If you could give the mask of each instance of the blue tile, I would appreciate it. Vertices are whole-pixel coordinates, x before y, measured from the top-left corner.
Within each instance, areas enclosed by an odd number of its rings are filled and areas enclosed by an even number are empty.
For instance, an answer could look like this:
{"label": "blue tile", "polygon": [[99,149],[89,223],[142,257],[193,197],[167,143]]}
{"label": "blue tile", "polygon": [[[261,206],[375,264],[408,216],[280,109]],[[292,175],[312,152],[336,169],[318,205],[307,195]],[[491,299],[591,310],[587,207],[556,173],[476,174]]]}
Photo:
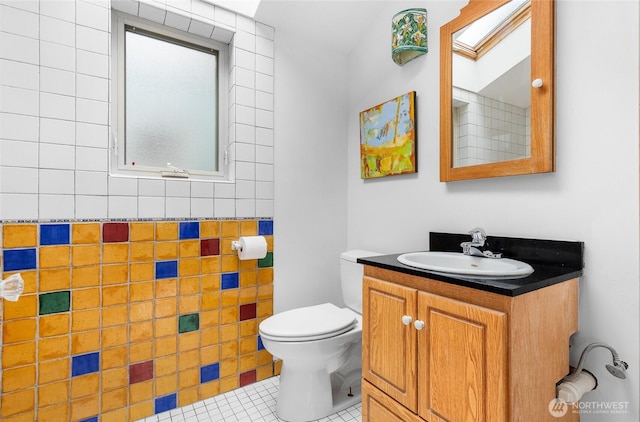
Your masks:
{"label": "blue tile", "polygon": [[155,399],[155,414],[161,413],[170,410],[177,408],[177,397],[176,392],[168,395],[161,397]]}
{"label": "blue tile", "polygon": [[225,273],[223,274],[222,275],[222,284],[221,288],[224,290],[225,289],[229,289],[238,288],[239,286],[239,280],[238,273]]}
{"label": "blue tile", "polygon": [[215,363],[210,365],[204,366],[200,368],[200,383],[205,383],[214,380],[219,379],[219,363]]}
{"label": "blue tile", "polygon": [[178,268],[176,259],[171,261],[162,261],[156,262],[156,279],[173,278],[177,277],[177,268]]}
{"label": "blue tile", "polygon": [[72,376],[77,376],[95,372],[98,372],[100,367],[99,363],[100,361],[99,352],[95,352],[82,355],[74,356],[72,358]]}
{"label": "blue tile", "polygon": [[197,239],[200,237],[199,228],[199,222],[180,222],[179,229],[179,239]]}
{"label": "blue tile", "polygon": [[8,249],[3,251],[3,258],[4,266],[3,271],[7,272],[10,271],[37,269],[36,250],[34,247],[29,249]]}
{"label": "blue tile", "polygon": [[258,335],[258,345],[257,349],[259,350],[263,350],[265,349],[260,335]]}
{"label": "blue tile", "polygon": [[93,416],[95,417],[91,417],[86,419],[81,420],[80,422],[98,422],[98,418],[97,416]]}
{"label": "blue tile", "polygon": [[46,224],[40,226],[40,245],[55,245],[70,244],[70,224]]}
{"label": "blue tile", "polygon": [[271,220],[260,220],[258,223],[258,234],[261,235],[273,235],[273,221]]}

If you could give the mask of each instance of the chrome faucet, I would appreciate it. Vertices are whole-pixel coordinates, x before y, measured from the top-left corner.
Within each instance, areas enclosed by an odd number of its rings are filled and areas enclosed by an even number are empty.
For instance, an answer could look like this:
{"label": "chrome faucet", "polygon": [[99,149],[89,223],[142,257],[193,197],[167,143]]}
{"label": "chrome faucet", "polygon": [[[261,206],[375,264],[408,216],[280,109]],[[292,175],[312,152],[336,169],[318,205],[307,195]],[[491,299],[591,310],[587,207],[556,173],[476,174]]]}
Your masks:
{"label": "chrome faucet", "polygon": [[499,253],[494,253],[488,250],[483,251],[478,248],[484,247],[487,236],[483,228],[477,227],[468,232],[472,236],[472,240],[469,242],[463,242],[459,245],[463,248],[463,254],[471,256],[476,256],[490,258],[501,258],[503,254]]}

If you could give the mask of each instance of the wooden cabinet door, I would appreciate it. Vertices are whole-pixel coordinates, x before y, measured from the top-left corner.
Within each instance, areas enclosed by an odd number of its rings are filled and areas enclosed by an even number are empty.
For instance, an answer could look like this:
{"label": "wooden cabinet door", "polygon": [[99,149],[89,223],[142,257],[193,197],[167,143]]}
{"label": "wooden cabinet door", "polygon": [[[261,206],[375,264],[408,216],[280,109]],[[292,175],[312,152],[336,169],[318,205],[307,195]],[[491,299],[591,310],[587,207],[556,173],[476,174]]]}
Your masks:
{"label": "wooden cabinet door", "polygon": [[399,285],[364,276],[363,287],[363,360],[362,364],[363,377],[392,398],[412,411],[417,413],[417,397],[416,384],[417,376],[416,331],[412,323],[405,325],[402,316],[408,316],[415,320],[417,308],[417,290]]}
{"label": "wooden cabinet door", "polygon": [[362,422],[424,422],[424,420],[418,417],[415,413],[411,412],[406,408],[396,402],[366,381],[363,381],[362,390]]}
{"label": "wooden cabinet door", "polygon": [[424,292],[418,292],[418,316],[424,323],[424,328],[418,332],[418,374],[419,413],[423,418],[443,422],[506,422],[509,408],[508,394],[507,317],[505,313]]}

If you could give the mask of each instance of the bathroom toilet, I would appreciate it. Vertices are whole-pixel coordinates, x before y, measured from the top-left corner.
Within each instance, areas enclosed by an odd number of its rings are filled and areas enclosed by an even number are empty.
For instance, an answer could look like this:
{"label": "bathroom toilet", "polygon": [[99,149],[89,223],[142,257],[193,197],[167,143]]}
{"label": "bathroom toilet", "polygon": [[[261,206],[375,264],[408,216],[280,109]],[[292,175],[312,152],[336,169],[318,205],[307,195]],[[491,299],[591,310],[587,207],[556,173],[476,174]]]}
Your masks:
{"label": "bathroom toilet", "polygon": [[353,250],[342,253],[340,259],[340,273],[343,299],[347,307],[343,308],[328,303],[289,310],[267,318],[259,326],[260,337],[266,350],[283,361],[281,372],[277,402],[277,413],[279,418],[291,422],[303,422],[321,418],[340,411],[359,402],[361,398],[362,330],[361,322],[362,304],[362,286],[363,266],[356,262],[358,258],[372,256],[380,254],[361,250]]}

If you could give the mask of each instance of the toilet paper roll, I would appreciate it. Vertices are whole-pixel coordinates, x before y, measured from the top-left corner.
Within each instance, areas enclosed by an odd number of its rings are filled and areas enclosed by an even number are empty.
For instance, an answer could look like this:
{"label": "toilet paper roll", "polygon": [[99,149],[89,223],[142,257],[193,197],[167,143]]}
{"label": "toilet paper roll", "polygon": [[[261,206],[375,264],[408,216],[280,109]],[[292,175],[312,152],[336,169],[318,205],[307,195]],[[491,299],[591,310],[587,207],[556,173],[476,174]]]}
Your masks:
{"label": "toilet paper roll", "polygon": [[267,251],[267,244],[266,239],[262,236],[248,236],[246,237],[240,237],[239,241],[240,245],[238,252],[238,256],[240,260],[261,259],[266,257]]}

